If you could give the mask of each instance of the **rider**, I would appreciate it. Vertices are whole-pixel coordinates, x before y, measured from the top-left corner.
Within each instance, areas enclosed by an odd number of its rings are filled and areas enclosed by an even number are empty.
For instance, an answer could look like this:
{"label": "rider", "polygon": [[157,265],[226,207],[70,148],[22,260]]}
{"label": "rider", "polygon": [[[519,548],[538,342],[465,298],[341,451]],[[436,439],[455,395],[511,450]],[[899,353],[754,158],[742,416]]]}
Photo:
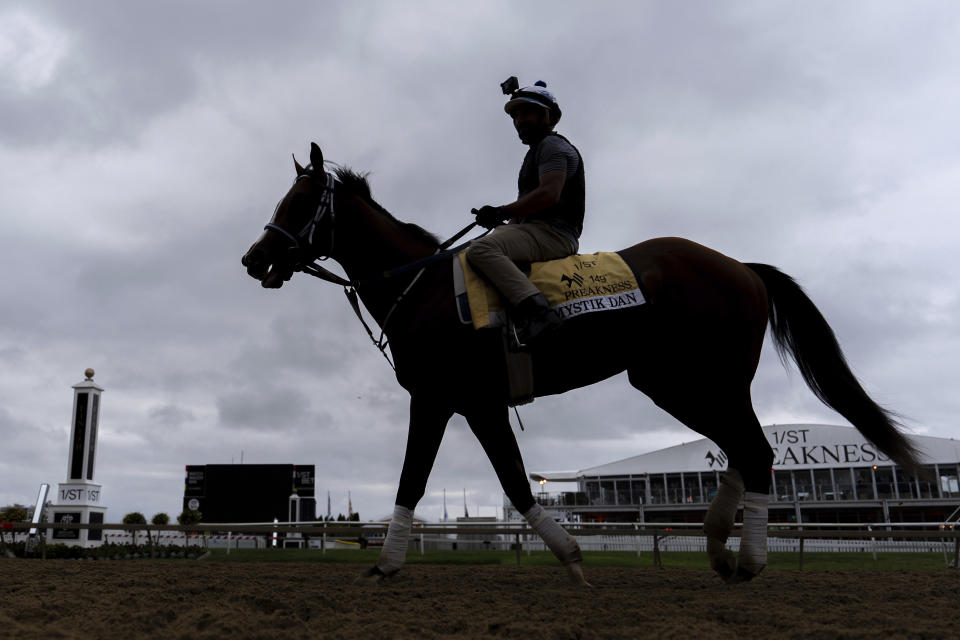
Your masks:
{"label": "rider", "polygon": [[466,254],[471,266],[488,278],[511,305],[521,343],[527,343],[560,325],[561,319],[550,307],[545,297],[513,261],[542,261],[565,257],[577,252],[584,217],[585,185],[583,162],[578,150],[564,137],[552,131],[563,114],[555,98],[543,82],[517,90],[516,77],[501,85],[512,96],[505,106],[506,113],[510,115],[522,143],[530,146],[519,172],[517,201],[501,206],[486,206],[474,210],[478,224],[494,231],[472,243]]}

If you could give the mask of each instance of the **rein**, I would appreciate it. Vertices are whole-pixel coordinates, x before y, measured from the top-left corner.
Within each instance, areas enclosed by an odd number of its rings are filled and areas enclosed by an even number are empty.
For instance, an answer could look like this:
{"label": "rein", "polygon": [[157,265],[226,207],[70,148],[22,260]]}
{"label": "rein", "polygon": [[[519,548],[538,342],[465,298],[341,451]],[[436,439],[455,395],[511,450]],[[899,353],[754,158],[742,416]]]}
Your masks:
{"label": "rein", "polygon": [[[442,244],[433,255],[394,269],[385,271],[376,276],[360,280],[348,280],[333,273],[315,262],[298,266],[296,270],[313,276],[322,280],[343,286],[345,296],[375,347],[379,350],[395,372],[396,368],[386,351],[390,341],[386,338],[385,330],[392,315],[423,274],[430,264],[453,255],[470,245],[472,240],[448,250],[446,248],[465,234],[476,225],[474,221]],[[359,286],[390,279],[419,268],[420,269],[408,285],[395,300],[384,319],[379,338],[375,338],[372,330],[362,315],[357,289]],[[486,235],[489,230],[480,236]]]}

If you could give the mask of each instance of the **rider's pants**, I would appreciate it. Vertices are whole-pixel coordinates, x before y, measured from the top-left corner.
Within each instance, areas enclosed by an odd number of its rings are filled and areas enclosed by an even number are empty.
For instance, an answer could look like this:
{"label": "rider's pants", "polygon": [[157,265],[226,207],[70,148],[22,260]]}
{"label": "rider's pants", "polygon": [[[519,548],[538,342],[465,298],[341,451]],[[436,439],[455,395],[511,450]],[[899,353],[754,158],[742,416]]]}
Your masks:
{"label": "rider's pants", "polygon": [[471,266],[489,279],[512,306],[540,292],[516,265],[513,261],[545,261],[568,256],[576,252],[577,246],[569,239],[555,231],[548,223],[538,221],[519,224],[509,224],[498,226],[489,234],[473,242],[467,251],[467,258]]}

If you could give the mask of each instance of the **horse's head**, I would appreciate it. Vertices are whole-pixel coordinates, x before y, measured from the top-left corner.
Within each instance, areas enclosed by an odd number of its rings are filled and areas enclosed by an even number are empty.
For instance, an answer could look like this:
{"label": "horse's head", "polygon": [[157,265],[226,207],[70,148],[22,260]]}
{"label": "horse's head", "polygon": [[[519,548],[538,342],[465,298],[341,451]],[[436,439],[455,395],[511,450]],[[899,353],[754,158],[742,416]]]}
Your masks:
{"label": "horse's head", "polygon": [[323,170],[323,155],[316,143],[311,143],[310,166],[304,168],[294,159],[296,178],[289,190],[278,204],[271,220],[267,223],[261,236],[244,255],[241,261],[250,276],[260,281],[265,288],[279,288],[303,265],[311,262],[320,257],[328,257],[332,250],[335,223],[333,177]]}

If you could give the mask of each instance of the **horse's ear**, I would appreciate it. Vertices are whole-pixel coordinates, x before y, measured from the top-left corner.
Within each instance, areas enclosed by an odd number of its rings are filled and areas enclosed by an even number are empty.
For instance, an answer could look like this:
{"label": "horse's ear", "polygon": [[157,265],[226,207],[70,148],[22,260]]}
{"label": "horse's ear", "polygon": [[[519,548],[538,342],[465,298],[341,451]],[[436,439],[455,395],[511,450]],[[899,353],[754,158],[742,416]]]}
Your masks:
{"label": "horse's ear", "polygon": [[322,171],[324,161],[322,152],[319,146],[315,143],[311,141],[310,161],[315,171]]}
{"label": "horse's ear", "polygon": [[297,175],[298,176],[302,175],[306,172],[305,168],[300,165],[297,161],[295,157],[292,153]]}

